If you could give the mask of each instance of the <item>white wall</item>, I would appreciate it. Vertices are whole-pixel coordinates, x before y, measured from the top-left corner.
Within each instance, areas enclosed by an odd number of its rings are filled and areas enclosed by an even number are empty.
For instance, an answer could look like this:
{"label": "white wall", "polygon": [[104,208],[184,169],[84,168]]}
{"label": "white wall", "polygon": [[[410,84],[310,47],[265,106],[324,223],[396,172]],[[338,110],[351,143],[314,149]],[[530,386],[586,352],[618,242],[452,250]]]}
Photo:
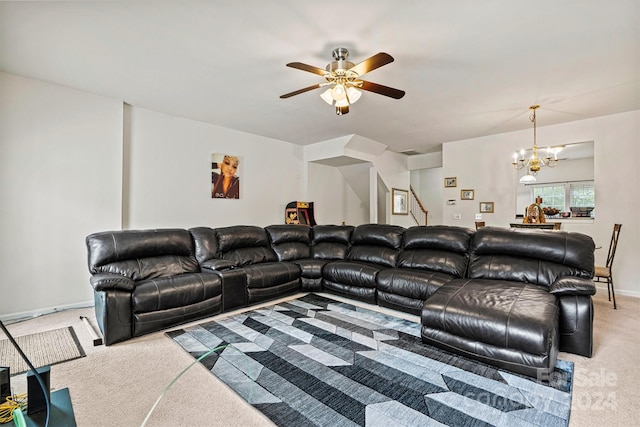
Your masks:
{"label": "white wall", "polygon": [[[264,226],[274,224],[283,224],[286,204],[292,201],[303,200],[302,149],[296,145],[195,121],[167,115],[139,108],[127,106],[125,110],[127,128],[125,157],[127,166],[125,188],[124,228],[133,229],[171,227],[188,228],[196,226],[220,227],[241,224]],[[211,153],[221,153],[239,156],[240,199],[211,199]]]}
{"label": "white wall", "polygon": [[[358,197],[341,172],[340,168],[312,162],[308,162],[307,166],[308,182],[307,201],[313,201],[314,205],[316,221],[320,224],[340,224],[344,222],[350,225],[355,225],[367,223],[369,218],[369,200],[364,202]],[[360,170],[368,165],[363,164],[345,168],[352,170],[356,168]],[[367,183],[369,176],[367,172],[363,178]]]}
{"label": "white wall", "polygon": [[[597,206],[597,217],[592,223],[564,223],[563,229],[580,232],[590,235],[598,245],[602,245],[605,249],[596,251],[596,261],[600,266],[604,264],[614,222],[623,225],[614,268],[616,287],[619,293],[640,296],[640,265],[637,261],[640,251],[640,223],[637,216],[640,211],[640,174],[637,166],[640,162],[640,110],[556,125],[538,128],[538,142],[542,146],[593,140],[595,144],[594,166]],[[526,141],[531,140],[531,130],[527,130],[447,143],[443,147],[443,176],[457,176],[458,188],[444,188],[443,199],[457,199],[456,206],[442,205],[444,224],[467,226],[472,229],[479,202],[492,200],[495,204],[495,213],[482,215],[488,226],[508,226],[514,219],[514,208],[516,204],[516,173],[511,165],[512,153]],[[464,189],[475,189],[475,199],[471,201],[460,201],[460,190]],[[453,214],[461,214],[462,220],[453,220]]]}
{"label": "white wall", "polygon": [[17,317],[93,301],[88,272],[85,237],[94,231],[120,228],[122,131],[123,102],[0,72],[0,317]]}
{"label": "white wall", "polygon": [[[406,155],[387,151],[383,144],[357,135],[350,136],[321,142],[304,147],[304,157],[308,166],[307,192],[309,201],[316,201],[316,218],[320,218],[318,213],[330,208],[328,217],[338,221],[335,215],[339,214],[342,218],[338,223],[344,221],[348,224],[355,225],[373,222],[394,224],[406,227],[417,225],[410,215],[391,215],[391,189],[395,188],[408,190],[410,183],[410,173],[408,169]],[[359,196],[365,187],[359,182],[352,182],[355,178],[369,183],[366,196]],[[316,165],[324,160],[335,165],[341,165],[362,162],[348,166],[336,166]],[[327,168],[339,169],[343,176],[342,177]],[[384,215],[377,214],[382,210],[386,211]],[[363,217],[363,208],[367,214]],[[353,197],[358,198],[354,203]],[[352,190],[345,190],[348,186]]]}

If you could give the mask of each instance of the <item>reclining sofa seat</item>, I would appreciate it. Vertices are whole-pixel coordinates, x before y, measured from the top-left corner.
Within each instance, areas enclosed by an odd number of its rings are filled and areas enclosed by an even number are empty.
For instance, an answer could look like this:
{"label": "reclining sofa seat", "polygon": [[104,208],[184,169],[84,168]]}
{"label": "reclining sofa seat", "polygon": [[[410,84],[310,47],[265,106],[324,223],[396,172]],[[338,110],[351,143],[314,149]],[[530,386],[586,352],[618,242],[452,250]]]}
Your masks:
{"label": "reclining sofa seat", "polygon": [[363,224],[355,227],[351,237],[351,242],[344,260],[331,261],[325,265],[322,272],[322,281],[324,291],[333,293],[352,298],[373,304],[377,304],[376,291],[376,276],[382,270],[395,267],[400,250],[404,228],[396,225],[378,224]]}
{"label": "reclining sofa seat", "polygon": [[269,236],[263,227],[242,225],[219,228],[214,229],[220,258],[233,263],[229,270],[218,270],[224,281],[227,275],[244,275],[246,286],[246,301],[245,305],[249,305],[297,292],[300,290],[300,267],[295,263],[286,261],[280,262],[274,250],[270,245]]}
{"label": "reclining sofa seat", "polygon": [[595,287],[592,281],[594,265],[594,244],[591,238],[583,234],[559,231],[526,230],[483,227],[472,237],[470,259],[467,277],[453,280],[442,286],[425,301],[421,318],[421,335],[424,342],[510,370],[534,377],[551,372],[554,368],[559,349],[591,356],[592,342],[592,308],[591,295],[595,294]]}
{"label": "reclining sofa seat", "polygon": [[91,275],[90,282],[94,290],[95,307],[97,322],[105,340],[106,346],[167,327],[221,313],[221,280],[218,276],[202,274],[194,253],[194,248],[191,236],[187,230],[177,229],[131,230],[95,233],[87,236],[88,265]]}
{"label": "reclining sofa seat", "polygon": [[293,262],[301,268],[301,290],[307,292],[317,292],[322,291],[322,270],[325,264],[331,260],[344,259],[354,226],[320,225],[310,227],[303,225],[280,224],[266,227],[271,246],[281,262]]}
{"label": "reclining sofa seat", "polygon": [[397,257],[396,268],[383,270],[378,273],[376,280],[378,305],[387,307],[417,315],[421,314],[424,301],[443,285],[456,278],[460,278],[465,276],[469,259],[468,253],[473,231],[464,227],[441,226],[415,226],[405,230],[403,234],[401,251]]}

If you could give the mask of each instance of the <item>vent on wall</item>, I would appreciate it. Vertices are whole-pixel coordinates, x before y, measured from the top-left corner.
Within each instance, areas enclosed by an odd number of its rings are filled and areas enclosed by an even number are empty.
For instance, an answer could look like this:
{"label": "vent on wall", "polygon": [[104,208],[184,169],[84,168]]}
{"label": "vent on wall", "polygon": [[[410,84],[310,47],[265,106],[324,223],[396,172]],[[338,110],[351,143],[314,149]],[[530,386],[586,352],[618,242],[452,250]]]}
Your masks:
{"label": "vent on wall", "polygon": [[410,155],[416,155],[423,154],[413,150],[408,150],[400,152],[401,154]]}

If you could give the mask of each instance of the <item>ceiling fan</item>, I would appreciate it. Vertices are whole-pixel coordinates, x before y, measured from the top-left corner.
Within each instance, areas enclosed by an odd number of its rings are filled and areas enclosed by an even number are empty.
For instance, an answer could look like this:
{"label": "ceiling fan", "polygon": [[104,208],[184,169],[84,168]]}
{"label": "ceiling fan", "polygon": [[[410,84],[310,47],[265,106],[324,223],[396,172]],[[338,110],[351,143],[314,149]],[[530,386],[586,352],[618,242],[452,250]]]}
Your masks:
{"label": "ceiling fan", "polygon": [[373,92],[396,99],[400,99],[405,95],[404,91],[363,80],[359,77],[367,73],[394,61],[393,57],[386,53],[381,52],[355,65],[347,59],[349,53],[346,48],[335,48],[332,53],[334,61],[328,64],[324,69],[298,62],[287,63],[286,66],[323,76],[327,81],[279,96],[283,99],[291,97],[305,92],[324,87],[329,87],[321,95],[322,99],[330,105],[336,106],[336,115],[348,114],[349,106],[357,101],[361,95],[361,90]]}

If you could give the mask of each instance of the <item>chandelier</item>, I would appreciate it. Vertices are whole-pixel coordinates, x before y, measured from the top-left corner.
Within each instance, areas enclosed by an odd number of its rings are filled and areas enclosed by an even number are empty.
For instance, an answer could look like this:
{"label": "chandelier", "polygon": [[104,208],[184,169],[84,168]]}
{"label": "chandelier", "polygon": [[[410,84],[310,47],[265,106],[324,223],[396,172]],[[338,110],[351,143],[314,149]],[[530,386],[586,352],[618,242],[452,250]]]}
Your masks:
{"label": "chandelier", "polygon": [[525,158],[525,150],[515,151],[512,164],[516,170],[527,169],[527,174],[520,179],[520,183],[535,182],[536,180],[535,176],[542,166],[553,167],[557,166],[559,161],[557,157],[558,152],[563,148],[559,147],[548,147],[546,150],[546,157],[539,157],[536,136],[536,110],[541,106],[537,105],[533,105],[528,108],[534,112],[530,117],[530,119],[533,124],[533,140],[532,155]]}

